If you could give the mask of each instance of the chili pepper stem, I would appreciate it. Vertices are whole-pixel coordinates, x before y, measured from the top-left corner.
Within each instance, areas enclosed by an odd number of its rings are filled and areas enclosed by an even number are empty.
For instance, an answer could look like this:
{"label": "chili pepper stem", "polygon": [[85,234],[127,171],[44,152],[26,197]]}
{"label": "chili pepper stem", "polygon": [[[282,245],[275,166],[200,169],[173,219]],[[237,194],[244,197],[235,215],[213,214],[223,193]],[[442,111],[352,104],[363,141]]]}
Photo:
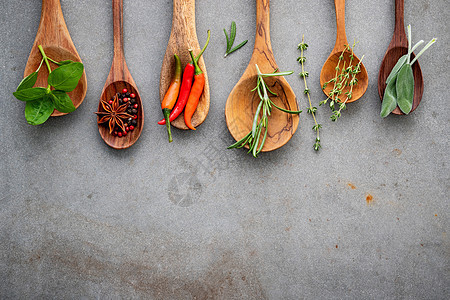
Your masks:
{"label": "chili pepper stem", "polygon": [[166,108],[165,108],[161,111],[163,111],[164,117],[166,121],[166,125],[167,129],[169,143],[173,141],[171,132],[170,119],[169,121],[170,110]]}

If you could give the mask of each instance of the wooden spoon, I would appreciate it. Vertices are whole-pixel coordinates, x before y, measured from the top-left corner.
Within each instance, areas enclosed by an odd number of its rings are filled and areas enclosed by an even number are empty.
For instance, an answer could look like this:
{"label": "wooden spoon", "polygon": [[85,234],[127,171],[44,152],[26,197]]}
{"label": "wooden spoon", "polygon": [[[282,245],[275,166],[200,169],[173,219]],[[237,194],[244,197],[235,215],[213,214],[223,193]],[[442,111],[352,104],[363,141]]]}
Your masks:
{"label": "wooden spoon", "polygon": [[[383,59],[380,67],[378,79],[378,90],[381,100],[383,100],[384,93],[386,86],[386,81],[392,69],[400,57],[408,53],[408,43],[404,25],[404,0],[395,0],[395,23],[394,34]],[[424,85],[421,69],[418,60],[412,65],[414,80],[414,90],[413,103],[411,111],[414,111],[420,103],[423,93]],[[392,113],[399,115],[405,115],[397,106]],[[414,53],[411,58],[415,57]]]}
{"label": "wooden spoon", "polygon": [[[225,114],[227,126],[231,134],[236,141],[240,140],[251,131],[252,127],[253,118],[260,100],[257,93],[250,91],[257,85],[257,73],[255,65],[257,63],[262,73],[271,73],[278,69],[272,50],[270,36],[270,0],[256,0],[256,30],[254,50],[248,66],[240,79],[231,92],[227,100],[225,110]],[[267,126],[268,134],[264,145],[261,151],[271,151],[281,147],[289,141],[297,129],[300,116],[282,112],[274,107]],[[284,77],[268,77],[264,79],[270,89],[279,96],[270,98],[276,105],[289,110],[298,110],[298,106],[295,94]]]}
{"label": "wooden spoon", "polygon": [[[162,64],[160,78],[160,100],[162,101],[167,90],[171,82],[174,72],[175,66],[174,53],[179,56],[183,67],[191,61],[188,49],[194,49],[194,55],[199,55],[200,49],[196,33],[195,20],[195,0],[173,0],[173,12],[172,27],[170,36]],[[209,83],[203,56],[198,61],[200,67],[205,75],[205,84],[203,93],[199,100],[197,109],[192,118],[192,125],[196,127],[203,123],[206,118],[209,111],[210,101]],[[180,114],[180,116],[171,123],[175,128],[188,130],[189,129],[184,122],[184,114]],[[161,112],[161,117],[163,116]]]}
{"label": "wooden spoon", "polygon": [[[320,78],[321,87],[330,80],[335,77],[336,72],[335,68],[336,68],[339,57],[348,44],[345,29],[345,0],[335,0],[337,32],[336,40],[334,48],[322,68]],[[366,69],[362,63],[361,65],[361,72],[357,75],[358,83],[353,88],[352,97],[346,102],[348,103],[356,101],[363,96],[368,86],[368,75]],[[350,59],[351,51],[346,51],[344,54],[344,60],[348,66]],[[323,91],[327,96],[332,89],[333,85],[329,83]],[[356,65],[360,62],[354,53],[354,58],[351,65]],[[343,91],[344,93],[348,91],[350,87],[346,87]],[[342,61],[340,67],[343,67]]]}
{"label": "wooden spoon", "polygon": [[[42,59],[42,55],[38,49],[38,45],[42,45],[46,55],[55,60],[55,61],[70,60],[81,62],[80,58],[73,43],[65,23],[61,7],[59,0],[42,0],[41,18],[39,26],[32,49],[29,56],[23,76],[27,76],[37,69]],[[68,93],[75,107],[78,108],[85,98],[87,87],[86,75],[84,71],[83,74],[77,86],[73,91]],[[44,65],[39,72],[36,86],[47,87],[48,70]],[[61,116],[67,114],[54,110],[51,116]]]}
{"label": "wooden spoon", "polygon": [[[129,147],[137,141],[142,131],[144,123],[144,114],[141,99],[135,83],[127,67],[124,55],[123,40],[123,0],[113,0],[113,22],[114,44],[114,53],[112,65],[101,95],[101,100],[108,101],[112,99],[117,93],[121,93],[124,88],[125,88],[131,93],[135,94],[136,103],[138,104],[137,125],[133,131],[129,131],[127,135],[122,137],[115,136],[109,133],[109,128],[107,124],[99,124],[98,128],[101,136],[106,143],[113,148],[118,149],[124,149]],[[99,103],[99,111],[103,111],[101,103]]]}

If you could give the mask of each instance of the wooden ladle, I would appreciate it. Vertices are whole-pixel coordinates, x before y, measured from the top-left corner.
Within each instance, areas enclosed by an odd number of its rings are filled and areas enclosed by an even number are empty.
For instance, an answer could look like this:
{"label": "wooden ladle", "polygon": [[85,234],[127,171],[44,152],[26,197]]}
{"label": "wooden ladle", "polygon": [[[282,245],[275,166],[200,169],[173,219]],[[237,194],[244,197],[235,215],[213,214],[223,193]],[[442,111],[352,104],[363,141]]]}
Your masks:
{"label": "wooden ladle", "polygon": [[[330,80],[335,77],[337,64],[340,56],[348,44],[345,29],[345,0],[335,0],[337,32],[335,45],[331,53],[322,68],[320,76],[320,82],[321,86]],[[368,85],[368,75],[366,69],[362,63],[361,66],[361,72],[357,75],[358,83],[353,87],[352,96],[347,102],[348,103],[355,101],[362,97],[367,89]],[[345,65],[348,66],[350,59],[351,51],[344,51],[344,57]],[[333,88],[333,84],[328,84],[326,88],[323,91],[327,96]],[[355,54],[351,65],[357,65],[359,61]],[[346,87],[343,91],[344,93],[348,91],[350,87]],[[342,68],[343,64],[342,62],[340,66]]]}
{"label": "wooden ladle", "polygon": [[[408,53],[408,43],[404,25],[404,0],[395,0],[395,26],[393,36],[381,64],[378,79],[378,90],[381,100],[383,100],[384,92],[387,85],[386,81],[392,69],[400,57]],[[412,65],[414,80],[414,90],[413,103],[411,111],[415,111],[420,102],[423,94],[424,86],[421,69],[418,60]],[[392,113],[399,115],[405,115],[397,106]],[[412,58],[416,56],[413,53]]]}
{"label": "wooden ladle", "polygon": [[[162,100],[171,82],[175,69],[174,53],[179,56],[183,67],[191,61],[188,49],[194,49],[194,55],[198,55],[200,49],[196,33],[195,18],[195,0],[173,0],[173,13],[171,33],[163,60],[161,69],[160,80],[160,99]],[[205,83],[204,90],[198,104],[196,111],[192,117],[192,125],[196,127],[203,123],[208,114],[210,105],[210,100],[209,83],[203,56],[198,61],[200,67],[205,75]],[[170,124],[179,129],[190,129],[185,125],[183,113]],[[163,116],[161,112],[161,117]]]}
{"label": "wooden ladle", "polygon": [[[63,15],[59,0],[42,0],[41,17],[39,26],[32,49],[29,56],[23,76],[27,76],[37,69],[42,59],[42,55],[38,49],[38,45],[42,45],[46,55],[55,60],[55,61],[70,60],[81,62],[80,56],[79,56],[68,31]],[[83,74],[77,86],[73,91],[68,93],[75,107],[79,107],[85,98],[87,87],[86,75],[84,71]],[[39,72],[36,86],[47,87],[48,70],[46,67],[42,67]],[[67,114],[55,110],[51,116],[59,116]]]}
{"label": "wooden ladle", "polygon": [[[113,12],[113,23],[114,45],[114,53],[112,65],[101,95],[101,100],[108,101],[112,99],[117,93],[121,93],[124,88],[125,88],[131,93],[135,94],[136,103],[138,104],[137,125],[133,131],[129,131],[126,136],[120,137],[110,134],[108,126],[100,123],[98,127],[101,136],[106,143],[111,147],[117,149],[124,149],[129,147],[137,141],[142,131],[144,123],[144,113],[140,96],[135,83],[130,73],[125,60],[123,44],[123,0],[112,0]],[[103,111],[101,103],[99,104],[99,111]]]}
{"label": "wooden ladle", "polygon": [[[225,110],[225,114],[227,126],[231,134],[236,141],[240,140],[251,131],[254,114],[260,101],[257,92],[250,91],[257,85],[257,72],[255,64],[257,64],[262,73],[271,73],[278,69],[272,50],[270,36],[270,0],[256,0],[256,28],[255,43],[253,53],[249,63],[244,73],[231,92],[227,100]],[[261,151],[272,151],[282,146],[288,142],[297,129],[299,120],[299,116],[282,112],[274,108],[268,122],[268,134],[264,145]],[[271,90],[278,95],[270,99],[277,105],[288,110],[298,110],[298,106],[295,94],[284,77],[266,77],[265,81]]]}

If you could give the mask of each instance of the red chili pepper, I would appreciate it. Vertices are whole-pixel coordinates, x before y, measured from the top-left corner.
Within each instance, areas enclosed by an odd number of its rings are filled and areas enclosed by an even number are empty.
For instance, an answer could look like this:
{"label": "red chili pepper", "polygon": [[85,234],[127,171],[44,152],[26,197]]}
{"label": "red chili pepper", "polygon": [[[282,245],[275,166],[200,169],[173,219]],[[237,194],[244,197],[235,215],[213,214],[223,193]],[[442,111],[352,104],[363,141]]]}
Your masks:
{"label": "red chili pepper", "polygon": [[191,123],[192,117],[197,107],[199,100],[200,96],[202,95],[205,83],[205,75],[199,67],[197,63],[194,58],[192,50],[189,50],[190,54],[194,63],[195,70],[194,81],[189,97],[186,104],[184,116],[186,126],[192,130],[196,130]]}
{"label": "red chili pepper", "polygon": [[[195,69],[193,61],[187,64],[184,70],[180,91],[177,103],[171,112],[169,118],[170,122],[174,121],[182,112],[186,105],[191,89],[194,77],[194,73]],[[210,30],[208,30],[207,35],[208,33],[207,40],[203,48],[199,54],[195,59],[197,62],[206,49],[209,43],[210,37]],[[165,125],[167,120],[163,119],[157,123],[160,125]]]}
{"label": "red chili pepper", "polygon": [[181,62],[178,56],[175,53],[175,71],[174,76],[170,85],[161,103],[162,110],[166,121],[167,129],[169,140],[169,142],[172,142],[172,137],[170,127],[169,115],[177,100],[179,93],[181,81]]}

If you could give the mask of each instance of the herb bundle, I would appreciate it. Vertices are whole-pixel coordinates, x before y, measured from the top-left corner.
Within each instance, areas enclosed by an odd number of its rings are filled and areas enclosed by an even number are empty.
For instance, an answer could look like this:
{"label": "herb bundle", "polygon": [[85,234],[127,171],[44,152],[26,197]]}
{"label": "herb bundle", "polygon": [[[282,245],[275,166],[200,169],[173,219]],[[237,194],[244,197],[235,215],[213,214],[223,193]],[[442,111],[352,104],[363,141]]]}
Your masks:
{"label": "herb bundle", "polygon": [[308,46],[304,41],[304,34],[302,37],[302,41],[298,46],[298,48],[301,52],[301,56],[296,60],[301,64],[301,68],[302,72],[298,74],[302,79],[303,77],[305,87],[304,94],[306,94],[309,102],[309,106],[307,112],[311,114],[314,120],[315,125],[311,128],[316,132],[316,137],[314,145],[314,150],[318,151],[321,146],[320,143],[319,129],[322,127],[321,124],[318,124],[315,114],[317,110],[317,107],[312,106],[312,104],[310,96],[310,91],[307,85],[306,79],[309,75],[309,74],[306,70],[305,72],[304,64],[306,60],[306,56],[305,58],[304,53]]}
{"label": "herb bundle", "polygon": [[[38,125],[43,123],[48,119],[55,109],[66,114],[72,112],[76,109],[67,93],[73,91],[76,87],[83,73],[84,67],[82,63],[69,60],[57,62],[46,55],[41,45],[38,46],[43,58],[37,70],[26,77],[22,80],[13,95],[19,100],[26,102],[25,113],[25,117],[28,123],[32,125]],[[47,79],[48,83],[47,87],[34,87],[38,77],[38,73],[44,62],[48,69],[49,75]],[[52,71],[49,63],[51,62],[59,66]]]}
{"label": "herb bundle", "polygon": [[226,37],[227,45],[226,54],[225,52],[224,57],[244,46],[248,41],[247,39],[235,47],[233,49],[232,46],[233,46],[236,35],[236,23],[233,21],[231,25],[230,34],[230,36],[228,36],[227,31],[224,29],[223,28]]}
{"label": "herb bundle", "polygon": [[[248,145],[249,149],[248,153],[250,153],[256,158],[263,148],[267,135],[267,129],[269,117],[271,114],[272,106],[284,112],[292,114],[300,114],[302,111],[292,111],[284,109],[278,106],[270,99],[269,94],[276,96],[278,95],[271,91],[264,81],[265,77],[292,75],[293,71],[285,72],[278,72],[263,74],[256,63],[257,77],[257,85],[251,92],[257,91],[260,101],[253,118],[252,129],[245,137],[228,147],[228,149],[237,148],[241,148]],[[264,134],[262,140],[261,139],[261,134]]]}
{"label": "herb bundle", "polygon": [[412,67],[413,63],[437,40],[434,38],[419,52],[415,58],[411,61],[411,55],[416,48],[424,42],[422,39],[411,48],[411,25],[408,25],[407,29],[408,33],[408,53],[404,55],[399,59],[386,80],[387,85],[384,93],[380,115],[383,118],[387,116],[398,106],[404,114],[409,114],[412,109],[414,94],[414,79]]}
{"label": "herb bundle", "polygon": [[[357,84],[358,80],[356,77],[361,71],[361,65],[364,55],[362,56],[360,61],[355,65],[352,64],[354,57],[354,48],[357,44],[355,41],[352,46],[347,45],[339,57],[336,68],[335,77],[323,84],[322,88],[324,91],[328,84],[333,84],[333,89],[329,93],[327,98],[319,103],[320,106],[327,104],[328,100],[330,100],[329,106],[333,113],[330,118],[332,121],[336,121],[341,115],[341,111],[346,109],[346,103],[352,98],[353,92],[353,87]],[[347,67],[344,58],[344,53],[348,51],[352,53],[349,56],[350,59]],[[340,98],[343,92],[348,86],[349,90],[344,93],[345,99]],[[341,65],[342,60],[343,62],[342,68]]]}

